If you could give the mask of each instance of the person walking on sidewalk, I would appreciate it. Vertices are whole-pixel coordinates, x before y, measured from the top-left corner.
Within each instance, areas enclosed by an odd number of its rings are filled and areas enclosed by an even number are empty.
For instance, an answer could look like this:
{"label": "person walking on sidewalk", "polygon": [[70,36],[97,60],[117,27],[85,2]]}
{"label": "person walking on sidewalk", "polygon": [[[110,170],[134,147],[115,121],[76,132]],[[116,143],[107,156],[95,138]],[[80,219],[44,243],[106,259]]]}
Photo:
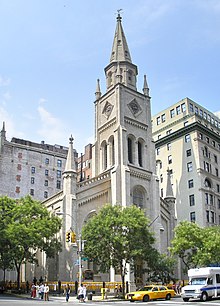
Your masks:
{"label": "person walking on sidewalk", "polygon": [[86,299],[86,295],[87,289],[85,283],[83,286],[83,301],[84,303]]}
{"label": "person walking on sidewalk", "polygon": [[66,302],[68,302],[70,295],[70,287],[68,283],[65,289]]}
{"label": "person walking on sidewalk", "polygon": [[44,299],[45,301],[49,301],[49,288],[48,284],[45,284],[44,289]]}
{"label": "person walking on sidewalk", "polygon": [[83,290],[83,286],[81,283],[78,289],[78,296],[79,302],[83,302],[84,298]]}

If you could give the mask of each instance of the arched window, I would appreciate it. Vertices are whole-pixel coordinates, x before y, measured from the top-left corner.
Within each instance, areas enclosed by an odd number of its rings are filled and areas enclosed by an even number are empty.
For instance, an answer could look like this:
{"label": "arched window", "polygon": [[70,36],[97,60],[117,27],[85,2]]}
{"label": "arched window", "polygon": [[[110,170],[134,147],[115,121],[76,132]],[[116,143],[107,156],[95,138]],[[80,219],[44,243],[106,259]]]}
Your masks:
{"label": "arched window", "polygon": [[204,182],[205,186],[205,187],[212,188],[212,186],[211,182],[207,177]]}
{"label": "arched window", "polygon": [[138,163],[140,167],[143,167],[143,143],[140,141],[138,141]]}
{"label": "arched window", "polygon": [[128,149],[127,147],[128,151],[128,161],[129,163],[133,163],[133,142],[131,138],[129,137],[127,141],[127,145]]}
{"label": "arched window", "polygon": [[109,139],[109,144],[110,148],[109,152],[110,156],[110,164],[112,167],[115,163],[115,149],[114,142],[114,138],[112,135]]}
{"label": "arched window", "polygon": [[142,187],[140,186],[136,186],[135,188],[134,186],[133,193],[133,204],[140,208],[143,208],[144,204],[144,191]]}
{"label": "arched window", "polygon": [[102,154],[102,169],[105,170],[107,169],[107,159],[108,161],[107,157],[108,159],[107,152],[107,145],[106,141],[103,141],[102,146],[101,144]]}

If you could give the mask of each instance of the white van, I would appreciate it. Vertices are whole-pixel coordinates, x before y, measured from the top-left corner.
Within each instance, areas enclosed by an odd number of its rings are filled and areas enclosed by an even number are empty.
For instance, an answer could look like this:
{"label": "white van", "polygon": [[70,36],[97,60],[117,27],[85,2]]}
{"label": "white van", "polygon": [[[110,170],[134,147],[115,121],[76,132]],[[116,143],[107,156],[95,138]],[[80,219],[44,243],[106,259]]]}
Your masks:
{"label": "white van", "polygon": [[183,300],[183,301],[187,302],[191,298],[200,298],[201,301],[206,301],[207,299],[211,299],[212,297],[216,297],[220,295],[220,267],[206,267],[202,268],[188,269],[189,284],[188,285],[183,287],[181,292],[181,296]]}

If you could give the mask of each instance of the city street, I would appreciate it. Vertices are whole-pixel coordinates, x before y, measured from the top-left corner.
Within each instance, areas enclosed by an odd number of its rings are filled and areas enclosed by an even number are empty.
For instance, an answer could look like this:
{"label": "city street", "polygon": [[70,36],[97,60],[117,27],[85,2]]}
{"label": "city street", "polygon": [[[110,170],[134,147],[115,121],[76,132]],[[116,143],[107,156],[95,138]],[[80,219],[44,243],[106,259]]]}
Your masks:
{"label": "city street", "polygon": [[[100,305],[98,306],[117,304],[125,306],[132,306],[130,305],[139,306],[146,305],[151,306],[156,305],[160,306],[177,305],[182,306],[180,305],[190,306],[197,305],[210,306],[219,305],[220,303],[220,299],[214,299],[210,301],[206,302],[201,302],[197,300],[198,301],[183,302],[181,298],[175,298],[169,301],[163,300],[151,301],[147,303],[141,302],[137,302],[131,303],[127,301],[113,300],[106,300],[104,301],[100,300],[86,301],[86,303],[84,304],[91,305]],[[21,297],[16,297],[8,295],[0,295],[0,305],[3,306],[8,306],[12,305],[21,306],[38,305],[43,304],[43,305],[47,304],[51,305],[52,304],[56,306],[66,303],[65,298],[64,296],[58,297],[51,296],[49,302],[29,298]],[[74,304],[78,305],[79,304],[78,300],[74,297],[70,297],[69,304],[75,305]]]}

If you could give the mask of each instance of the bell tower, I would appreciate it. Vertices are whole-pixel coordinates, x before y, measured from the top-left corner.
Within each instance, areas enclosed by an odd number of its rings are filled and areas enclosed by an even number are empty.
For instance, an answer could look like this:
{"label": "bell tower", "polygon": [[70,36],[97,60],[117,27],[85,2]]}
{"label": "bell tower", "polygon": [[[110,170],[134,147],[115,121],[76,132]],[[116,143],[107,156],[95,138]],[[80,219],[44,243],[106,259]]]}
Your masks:
{"label": "bell tower", "polygon": [[151,116],[151,111],[149,91],[146,76],[144,78],[143,92],[142,93],[137,90],[137,79],[138,71],[137,66],[133,64],[128,46],[122,25],[122,18],[118,13],[116,27],[110,59],[109,63],[104,70],[106,79],[106,92],[102,95],[99,80],[97,81],[95,107],[95,142],[93,146],[93,161],[92,165],[93,177],[106,173],[110,173],[111,181],[111,201],[112,205],[118,204],[124,206],[128,206],[134,204],[145,210],[148,217],[152,220],[160,214],[159,193],[158,180],[156,179],[155,158],[155,148],[152,139]]}

